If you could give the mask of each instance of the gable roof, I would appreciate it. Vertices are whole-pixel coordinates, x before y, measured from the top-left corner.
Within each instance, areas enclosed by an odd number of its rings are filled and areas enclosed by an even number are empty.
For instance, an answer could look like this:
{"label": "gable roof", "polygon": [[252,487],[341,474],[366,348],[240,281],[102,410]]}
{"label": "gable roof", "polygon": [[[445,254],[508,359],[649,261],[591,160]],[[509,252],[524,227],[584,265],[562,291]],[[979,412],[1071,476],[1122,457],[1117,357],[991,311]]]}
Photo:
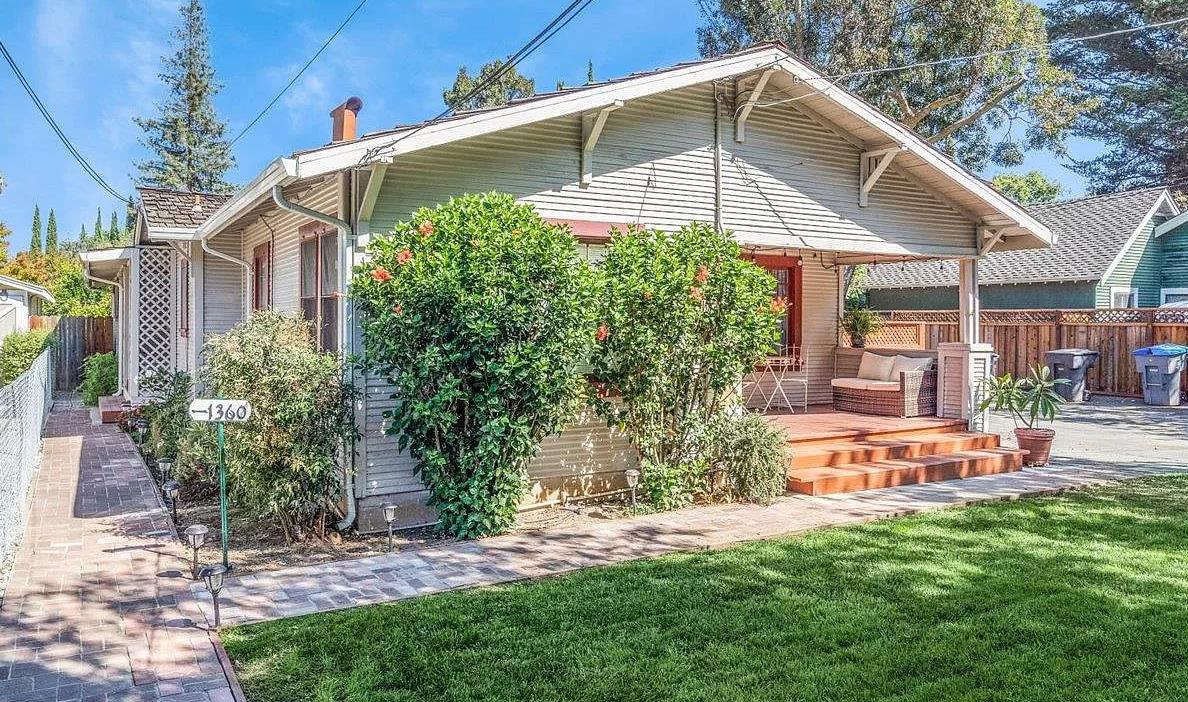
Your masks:
{"label": "gable roof", "polygon": [[901,150],[893,167],[937,192],[980,225],[996,229],[1006,235],[998,241],[998,249],[1043,247],[1051,244],[1051,232],[1023,208],[962,167],[910,130],[794,57],[782,44],[765,43],[728,55],[685,63],[618,79],[531,97],[499,107],[460,113],[445,119],[402,126],[365,135],[355,140],[302,151],[277,159],[200,227],[198,237],[208,237],[266,199],[275,186],[355,168],[391,163],[403,154],[542,121],[601,110],[614,104],[718,80],[755,81],[766,74],[769,85],[795,97],[797,107],[834,126],[845,138],[870,150],[892,148]]}
{"label": "gable roof", "polygon": [[[1036,205],[1028,208],[1036,218],[1045,223],[1057,236],[1057,243],[1049,249],[997,252],[980,259],[978,275],[980,285],[1052,282],[1096,281],[1108,276],[1127,247],[1153,215],[1172,201],[1165,187],[1157,187]],[[953,261],[921,262],[872,266],[868,285],[871,289],[950,287],[958,285],[957,263]]]}
{"label": "gable roof", "polygon": [[194,230],[207,221],[232,195],[195,191],[185,191],[148,187],[137,187],[141,203],[141,211],[150,230]]}
{"label": "gable roof", "polygon": [[20,290],[51,303],[55,302],[54,296],[44,287],[19,279],[4,275],[0,275],[0,289]]}

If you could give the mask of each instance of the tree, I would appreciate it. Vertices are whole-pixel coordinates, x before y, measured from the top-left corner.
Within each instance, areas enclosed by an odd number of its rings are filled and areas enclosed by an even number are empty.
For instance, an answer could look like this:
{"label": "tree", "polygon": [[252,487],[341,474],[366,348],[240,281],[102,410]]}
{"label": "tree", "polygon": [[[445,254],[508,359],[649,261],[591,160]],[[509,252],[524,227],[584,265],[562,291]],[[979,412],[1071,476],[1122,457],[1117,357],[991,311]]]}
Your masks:
{"label": "tree", "polygon": [[135,196],[131,195],[126,200],[126,205],[124,223],[125,232],[130,236],[135,230],[135,222],[137,212]]}
{"label": "tree", "polygon": [[[51,253],[57,252],[58,247],[57,232],[55,221],[55,227],[46,230],[45,247],[46,252]],[[35,224],[39,225],[39,221],[35,220]]]}
{"label": "tree", "polygon": [[127,233],[127,230],[123,230],[119,227],[117,215],[114,210],[111,214],[109,230],[107,232],[109,242],[112,244],[117,244],[123,240]]}
{"label": "tree", "polygon": [[588,60],[586,83],[591,84],[595,82],[595,75],[592,60]]}
{"label": "tree", "polygon": [[1026,173],[1004,173],[994,176],[990,182],[999,190],[1025,205],[1050,202],[1059,198],[1062,192],[1062,185],[1058,182],[1050,179],[1037,169]]}
{"label": "tree", "polygon": [[[58,239],[58,230],[56,218],[56,214],[51,207],[47,222],[46,235],[47,239],[52,239],[56,242]],[[40,238],[37,239],[36,249],[31,245],[31,251],[40,252],[41,246]]]}
{"label": "tree", "polygon": [[42,227],[41,222],[41,218],[39,210],[39,206],[35,204],[32,223],[31,236],[31,247],[33,241],[38,242],[38,246],[40,246]]}
{"label": "tree", "polygon": [[82,244],[84,248],[87,248],[90,239],[84,223],[80,229],[79,240]]}
{"label": "tree", "polygon": [[[848,0],[716,0],[700,0],[706,23],[698,32],[702,56],[720,55],[763,40],[783,40],[795,53],[828,76],[839,76],[839,82],[973,168],[980,169],[988,162],[1017,166],[1024,150],[1049,149],[1062,155],[1064,138],[1079,116],[1096,105],[1078,86],[1073,75],[1051,63],[1041,10],[1026,0],[941,0],[937,1],[881,0],[859,3]],[[1017,48],[1025,51],[894,71],[881,69],[998,51]]]}
{"label": "tree", "polygon": [[[1083,115],[1075,127],[1082,135],[1103,142],[1107,148],[1097,157],[1072,163],[1071,170],[1087,178],[1095,192],[1121,191],[1146,186],[1172,185],[1188,193],[1188,23],[1114,36],[1057,49],[1055,63],[1079,76],[1087,90],[1098,98],[1097,108]],[[1188,14],[1188,4],[1180,0],[1060,0],[1048,6],[1051,31],[1056,38],[1103,32],[1171,20]]]}
{"label": "tree", "polygon": [[478,109],[503,105],[515,99],[532,96],[535,90],[534,80],[522,75],[513,67],[495,81],[464,101],[465,96],[483,82],[491,78],[505,63],[500,60],[496,60],[483,65],[478,76],[471,76],[465,66],[460,67],[452,88],[443,92],[443,99],[446,105],[461,111]]}
{"label": "tree", "polygon": [[169,98],[159,107],[161,114],[155,118],[136,118],[135,122],[144,130],[143,144],[156,158],[137,163],[141,182],[153,186],[184,190],[207,191],[227,191],[234,187],[223,178],[234,163],[230,145],[225,137],[226,125],[218,118],[212,100],[222,86],[216,82],[210,56],[203,6],[200,0],[191,0],[181,8],[182,23],[173,33],[176,49],[173,55],[165,59],[161,78],[169,89]]}
{"label": "tree", "polygon": [[0,262],[7,261],[9,246],[9,241],[12,231],[7,225],[0,221]]}

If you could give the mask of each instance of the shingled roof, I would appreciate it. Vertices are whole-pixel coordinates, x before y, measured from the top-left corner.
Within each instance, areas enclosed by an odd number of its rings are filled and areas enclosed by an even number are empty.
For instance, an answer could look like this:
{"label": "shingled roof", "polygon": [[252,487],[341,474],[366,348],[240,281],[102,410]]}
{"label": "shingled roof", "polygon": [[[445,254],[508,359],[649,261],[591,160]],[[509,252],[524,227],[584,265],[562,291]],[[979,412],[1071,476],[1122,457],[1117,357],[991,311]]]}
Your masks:
{"label": "shingled roof", "polygon": [[230,198],[230,194],[220,194],[192,191],[182,191],[145,187],[137,187],[145,217],[150,228],[162,228],[195,229],[212,216],[219,207]]}
{"label": "shingled roof", "polygon": [[[1051,282],[1092,281],[1102,279],[1112,263],[1164,194],[1165,188],[1157,187],[1030,206],[1028,211],[1057,235],[1057,242],[1052,248],[991,253],[980,261],[978,275],[980,285]],[[936,262],[914,262],[872,266],[868,287],[873,289],[949,287],[958,285],[957,261],[947,260]]]}

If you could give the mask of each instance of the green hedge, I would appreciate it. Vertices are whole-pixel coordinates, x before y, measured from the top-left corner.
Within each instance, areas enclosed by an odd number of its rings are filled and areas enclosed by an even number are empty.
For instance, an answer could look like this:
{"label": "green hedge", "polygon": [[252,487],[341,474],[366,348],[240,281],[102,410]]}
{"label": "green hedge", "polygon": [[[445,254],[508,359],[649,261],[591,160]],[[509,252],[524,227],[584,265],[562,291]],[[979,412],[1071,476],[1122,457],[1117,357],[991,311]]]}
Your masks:
{"label": "green hedge", "polygon": [[79,389],[82,393],[85,404],[91,406],[97,405],[100,397],[112,395],[118,391],[118,367],[114,352],[89,355],[83,362],[83,381]]}
{"label": "green hedge", "polygon": [[6,336],[0,346],[0,384],[8,385],[29,369],[37,358],[52,342],[52,331],[39,329],[25,332],[17,332]]}

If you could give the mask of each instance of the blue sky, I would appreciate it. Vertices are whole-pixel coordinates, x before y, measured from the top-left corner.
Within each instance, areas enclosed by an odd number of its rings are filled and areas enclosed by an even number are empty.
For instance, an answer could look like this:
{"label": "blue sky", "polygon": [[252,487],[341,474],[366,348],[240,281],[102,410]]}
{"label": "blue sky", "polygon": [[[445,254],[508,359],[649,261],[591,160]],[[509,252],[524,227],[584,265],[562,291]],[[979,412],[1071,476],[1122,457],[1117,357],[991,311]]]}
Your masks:
{"label": "blue sky", "polygon": [[[371,0],[288,94],[235,146],[238,164],[229,179],[245,183],[274,157],[328,141],[330,109],[352,94],[364,99],[360,128],[366,132],[431,116],[442,110],[441,91],[451,83],[460,64],[475,69],[485,61],[511,53],[553,17],[563,4],[558,0]],[[156,75],[178,17],[178,0],[13,0],[7,4],[0,35],[67,135],[100,173],[120,191],[131,193],[134,162],[145,157],[132,116],[153,114],[163,92]],[[206,3],[215,68],[224,88],[216,99],[217,109],[236,135],[339,24],[355,3],[309,0],[210,0]],[[522,65],[522,71],[537,80],[538,89],[551,89],[558,79],[574,85],[584,82],[588,59],[601,79],[697,58],[695,32],[700,20],[694,0],[595,0],[583,13]],[[38,115],[6,66],[0,63],[0,167],[9,185],[0,198],[0,219],[13,228],[12,250],[27,248],[33,204],[41,205],[43,220],[51,206],[56,211],[61,239],[73,239],[83,224],[91,231],[97,206],[103,208],[105,225],[118,204],[88,178]],[[1081,194],[1085,184],[1047,154],[1031,154],[1023,168],[1037,168],[1062,182],[1068,195]],[[1070,144],[1073,155],[1093,154],[1093,143],[1075,140]]]}

